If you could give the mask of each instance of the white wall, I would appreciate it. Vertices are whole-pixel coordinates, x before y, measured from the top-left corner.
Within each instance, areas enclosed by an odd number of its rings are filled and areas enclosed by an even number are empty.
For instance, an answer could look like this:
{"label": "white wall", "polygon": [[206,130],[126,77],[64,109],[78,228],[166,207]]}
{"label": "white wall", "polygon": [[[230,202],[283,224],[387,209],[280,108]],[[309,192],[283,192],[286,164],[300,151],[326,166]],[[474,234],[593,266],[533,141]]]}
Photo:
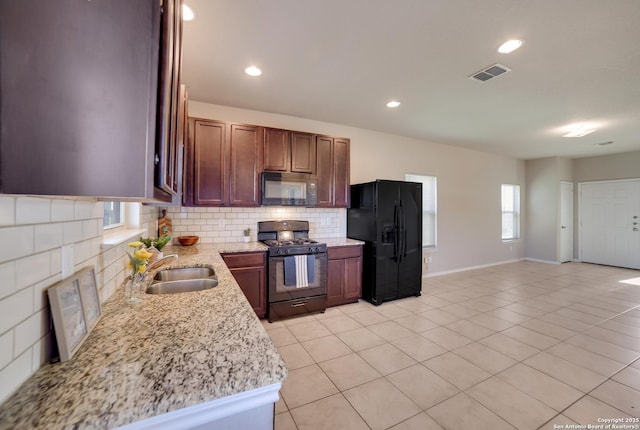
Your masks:
{"label": "white wall", "polygon": [[559,157],[549,157],[526,161],[526,182],[527,190],[526,205],[527,221],[526,225],[527,237],[525,252],[526,258],[549,262],[558,262],[560,257],[560,197],[561,181],[573,181],[573,168],[571,159]]}
{"label": "white wall", "polygon": [[524,257],[523,240],[502,244],[501,239],[500,189],[501,183],[520,184],[523,201],[526,191],[524,162],[503,156],[368,130],[300,118],[196,102],[192,101],[189,105],[189,116],[229,121],[325,134],[349,138],[351,142],[351,183],[358,183],[378,179],[403,180],[406,173],[438,176],[438,250],[428,253],[433,258],[428,270],[431,274],[502,262]]}
{"label": "white wall", "polygon": [[581,158],[573,160],[574,179],[576,183],[581,182],[605,180],[640,178],[640,151],[631,152],[594,157]]}
{"label": "white wall", "polygon": [[[76,271],[88,265],[95,266],[101,302],[109,298],[123,282],[126,261],[125,250],[127,243],[103,250],[103,204],[95,201],[0,195],[0,309],[0,404],[44,363],[50,360],[57,352],[52,326],[46,289],[61,279],[61,245],[73,245],[74,267]],[[149,222],[157,217],[158,208],[144,207],[141,215],[143,222]]]}

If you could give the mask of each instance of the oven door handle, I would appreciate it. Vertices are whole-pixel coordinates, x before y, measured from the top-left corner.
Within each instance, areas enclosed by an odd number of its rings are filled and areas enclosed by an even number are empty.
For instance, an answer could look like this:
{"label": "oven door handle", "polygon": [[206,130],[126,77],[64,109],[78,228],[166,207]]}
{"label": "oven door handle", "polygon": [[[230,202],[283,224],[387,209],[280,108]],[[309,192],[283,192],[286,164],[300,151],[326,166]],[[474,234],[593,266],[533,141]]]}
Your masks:
{"label": "oven door handle", "polygon": [[299,302],[291,304],[291,307],[298,307],[305,306],[307,303],[307,301],[301,301],[303,302]]}

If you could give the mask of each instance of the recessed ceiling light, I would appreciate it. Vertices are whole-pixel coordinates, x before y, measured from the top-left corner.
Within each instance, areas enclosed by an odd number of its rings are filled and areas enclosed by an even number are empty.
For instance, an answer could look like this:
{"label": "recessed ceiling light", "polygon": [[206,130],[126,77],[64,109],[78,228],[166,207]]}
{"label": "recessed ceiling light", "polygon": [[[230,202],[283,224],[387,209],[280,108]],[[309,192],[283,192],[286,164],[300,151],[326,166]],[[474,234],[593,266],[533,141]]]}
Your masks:
{"label": "recessed ceiling light", "polygon": [[517,49],[522,45],[523,41],[518,39],[511,39],[513,40],[509,40],[504,43],[498,48],[498,52],[505,54],[509,54]]}
{"label": "recessed ceiling light", "polygon": [[398,107],[401,103],[398,101],[393,100],[386,103],[386,106],[390,108],[394,108]]}
{"label": "recessed ceiling light", "polygon": [[582,137],[595,132],[598,128],[586,124],[577,124],[569,127],[569,132],[563,135],[563,137]]}
{"label": "recessed ceiling light", "polygon": [[186,4],[183,3],[182,8],[182,17],[183,21],[191,21],[195,18],[195,14],[191,8]]}
{"label": "recessed ceiling light", "polygon": [[249,66],[244,70],[247,75],[255,77],[259,76],[263,73],[262,72],[258,67],[254,66]]}

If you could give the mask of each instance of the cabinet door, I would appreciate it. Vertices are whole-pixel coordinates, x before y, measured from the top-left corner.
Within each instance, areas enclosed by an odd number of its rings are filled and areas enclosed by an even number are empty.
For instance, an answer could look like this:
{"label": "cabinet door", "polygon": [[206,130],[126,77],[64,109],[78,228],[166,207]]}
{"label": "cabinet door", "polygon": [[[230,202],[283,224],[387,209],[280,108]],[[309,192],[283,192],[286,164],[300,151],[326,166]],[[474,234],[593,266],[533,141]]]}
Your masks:
{"label": "cabinet door", "polygon": [[343,300],[345,276],[344,277],[345,269],[345,259],[339,259],[337,260],[328,260],[327,267],[327,306],[333,306],[342,304]]}
{"label": "cabinet door", "polygon": [[317,193],[318,197],[317,202],[317,206],[322,207],[331,207],[333,203],[333,138],[322,136],[317,136],[316,142],[317,148],[317,180],[318,188]]}
{"label": "cabinet door", "polygon": [[334,188],[333,203],[333,207],[348,207],[350,203],[350,186],[349,157],[350,141],[347,139],[334,138],[334,143],[333,156],[334,160],[333,165],[333,184]]}
{"label": "cabinet door", "polygon": [[222,122],[189,118],[189,132],[187,156],[187,167],[188,167],[186,192],[188,202],[194,205],[215,206],[223,206],[228,200],[228,178],[225,153],[226,141],[226,124]]}
{"label": "cabinet door", "polygon": [[344,259],[344,281],[343,296],[346,302],[355,301],[361,297],[362,283],[362,257],[355,258]]}
{"label": "cabinet door", "polygon": [[265,270],[263,266],[259,267],[250,267],[230,269],[236,281],[239,285],[244,294],[256,313],[258,317],[263,318],[266,314],[267,307],[266,292],[266,283]]}
{"label": "cabinet door", "polygon": [[290,152],[289,132],[285,130],[267,128],[265,130],[264,149],[264,170],[269,171],[287,172],[289,168]]}
{"label": "cabinet door", "polygon": [[180,0],[171,0],[164,3],[162,16],[159,85],[158,103],[159,107],[158,116],[158,144],[156,166],[156,185],[162,190],[175,196],[178,192],[177,170],[179,151],[178,138],[180,99],[181,60],[182,48],[182,27],[181,4]]}
{"label": "cabinet door", "polygon": [[316,143],[315,138],[311,133],[291,132],[291,172],[315,174],[316,172]]}
{"label": "cabinet door", "polygon": [[262,170],[263,136],[264,129],[260,127],[248,125],[232,124],[229,143],[230,165],[230,170],[229,174],[231,186],[229,204],[232,206],[240,206],[247,207],[260,205],[260,191],[259,174]]}
{"label": "cabinet door", "polygon": [[2,44],[0,51],[0,121],[2,125],[0,168],[2,193],[15,194],[148,198],[154,195],[154,182],[147,180],[154,175],[154,166],[161,16],[160,2],[156,0],[128,1],[21,1],[0,1],[0,28]]}

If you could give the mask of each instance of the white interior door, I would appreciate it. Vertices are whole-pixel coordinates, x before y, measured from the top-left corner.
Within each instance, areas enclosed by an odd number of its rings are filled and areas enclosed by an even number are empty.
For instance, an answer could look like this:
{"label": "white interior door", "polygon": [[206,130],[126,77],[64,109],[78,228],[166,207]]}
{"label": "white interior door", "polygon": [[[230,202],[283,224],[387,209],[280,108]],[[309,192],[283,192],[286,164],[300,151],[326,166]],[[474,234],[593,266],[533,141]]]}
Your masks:
{"label": "white interior door", "polygon": [[581,260],[587,262],[640,269],[640,180],[625,180],[621,181],[605,181],[580,184],[579,205],[580,226],[579,235]]}
{"label": "white interior door", "polygon": [[567,262],[573,260],[573,210],[574,192],[573,183],[569,182],[561,182],[560,222],[560,262]]}

